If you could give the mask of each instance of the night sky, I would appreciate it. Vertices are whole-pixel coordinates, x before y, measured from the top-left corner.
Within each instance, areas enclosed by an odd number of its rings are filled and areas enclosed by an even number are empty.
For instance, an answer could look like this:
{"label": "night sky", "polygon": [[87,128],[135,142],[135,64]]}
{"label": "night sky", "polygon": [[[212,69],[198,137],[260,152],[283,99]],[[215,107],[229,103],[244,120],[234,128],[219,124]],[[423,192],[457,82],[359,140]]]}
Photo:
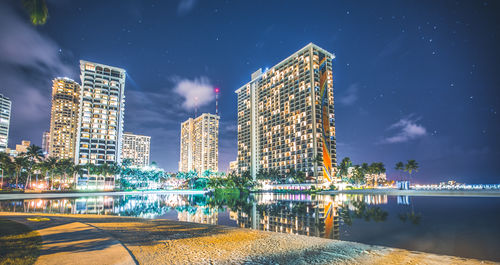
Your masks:
{"label": "night sky", "polygon": [[251,74],[259,68],[271,67],[311,42],[337,55],[333,65],[338,159],[348,156],[356,163],[381,161],[387,166],[389,177],[395,177],[394,164],[398,161],[417,160],[421,168],[414,178],[421,184],[451,179],[471,183],[500,183],[500,73],[498,65],[500,61],[500,6],[498,1],[364,1],[242,1],[204,1],[200,0],[164,1],[47,1],[49,17],[45,25],[35,27],[29,23],[29,17],[19,1],[7,0],[0,2],[0,92],[13,100],[9,145],[14,148],[23,138],[41,146],[42,131],[49,130],[51,81],[56,76],[68,76],[80,82],[78,60],[82,59],[124,68],[127,72],[124,131],[152,136],[151,159],[167,170],[176,171],[178,166],[180,123],[194,115],[194,96],[198,96],[199,112],[215,112],[213,88],[220,87],[220,169],[225,170],[237,153],[237,104],[235,90],[249,81]]}

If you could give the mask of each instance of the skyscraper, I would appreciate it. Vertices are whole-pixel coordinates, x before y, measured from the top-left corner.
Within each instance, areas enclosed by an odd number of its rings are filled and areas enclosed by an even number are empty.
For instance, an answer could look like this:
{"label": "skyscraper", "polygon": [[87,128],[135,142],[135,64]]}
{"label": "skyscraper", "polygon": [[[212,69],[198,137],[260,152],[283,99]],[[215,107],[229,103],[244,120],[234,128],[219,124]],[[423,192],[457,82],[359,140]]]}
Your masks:
{"label": "skyscraper", "polygon": [[11,105],[11,100],[7,97],[3,96],[5,95],[0,94],[0,152],[5,152],[5,151],[8,146],[9,130],[10,125]]}
{"label": "skyscraper", "polygon": [[48,150],[49,156],[59,159],[74,159],[75,153],[75,145],[77,136],[81,96],[80,85],[71,79],[67,78],[56,78],[53,80],[52,95],[51,117],[50,126],[50,136],[47,138],[51,139],[48,143]]}
{"label": "skyscraper", "polygon": [[138,166],[148,166],[150,163],[150,142],[151,136],[136,135],[128,132],[124,132],[122,139],[122,154],[121,159],[131,159],[131,165]]}
{"label": "skyscraper", "polygon": [[286,174],[291,168],[305,172],[308,181],[321,184],[333,181],[336,162],[336,152],[332,63],[334,55],[311,43],[293,54],[281,62],[264,72],[260,69],[251,75],[251,81],[240,88],[236,91],[238,99],[238,169],[239,173],[249,170],[254,180],[259,170],[276,170],[282,174]]}
{"label": "skyscraper", "polygon": [[81,80],[81,96],[79,124],[76,146],[75,162],[78,164],[85,164],[89,163],[98,165],[106,163],[120,163],[121,147],[121,141],[123,128],[124,106],[125,98],[124,93],[126,73],[124,69],[96,63],[80,60]]}
{"label": "skyscraper", "polygon": [[181,124],[181,135],[180,152],[179,171],[186,172],[193,170],[200,174],[202,174],[205,170],[218,171],[218,145],[219,123],[219,116],[213,114],[205,113],[196,118],[190,118]]}

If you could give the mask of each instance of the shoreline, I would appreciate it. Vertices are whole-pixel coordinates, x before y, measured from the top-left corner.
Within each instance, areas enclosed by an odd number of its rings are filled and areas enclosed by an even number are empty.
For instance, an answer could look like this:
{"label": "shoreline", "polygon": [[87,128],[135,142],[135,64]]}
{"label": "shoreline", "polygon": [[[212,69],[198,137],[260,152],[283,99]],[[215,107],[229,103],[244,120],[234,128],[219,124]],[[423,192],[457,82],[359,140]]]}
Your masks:
{"label": "shoreline", "polygon": [[[274,232],[270,232],[232,227],[166,220],[94,215],[35,214],[0,212],[0,217],[26,224],[36,231],[50,231],[49,236],[55,236],[58,242],[63,241],[69,244],[77,243],[74,237],[84,229],[95,236],[94,241],[83,249],[72,251],[54,251],[49,237],[43,243],[41,259],[48,260],[42,255],[55,255],[60,257],[61,264],[72,262],[63,258],[67,255],[90,255],[96,248],[91,244],[102,245],[101,238],[111,242],[117,242],[125,248],[132,259],[138,264],[331,264],[437,264],[499,264],[493,261],[436,254],[337,240]],[[31,216],[47,217],[51,220],[44,222],[29,222],[26,218]],[[119,254],[109,258],[118,258],[126,255],[122,250]],[[102,255],[110,254],[100,249]]]}
{"label": "shoreline", "polygon": [[386,189],[361,189],[359,190],[354,190],[332,191],[324,191],[317,193],[327,195],[348,194],[363,194],[378,195],[401,196],[433,196],[466,197],[500,197],[500,191],[496,190],[483,190],[479,191],[473,190],[408,190]]}
{"label": "shoreline", "polygon": [[158,194],[184,194],[189,195],[204,194],[208,191],[199,190],[201,191],[195,190],[154,190],[152,191],[108,191],[98,192],[100,191],[92,192],[70,192],[66,193],[62,192],[58,193],[18,193],[0,194],[0,200],[7,200],[30,199],[55,198],[92,197],[95,196],[108,196],[131,195]]}

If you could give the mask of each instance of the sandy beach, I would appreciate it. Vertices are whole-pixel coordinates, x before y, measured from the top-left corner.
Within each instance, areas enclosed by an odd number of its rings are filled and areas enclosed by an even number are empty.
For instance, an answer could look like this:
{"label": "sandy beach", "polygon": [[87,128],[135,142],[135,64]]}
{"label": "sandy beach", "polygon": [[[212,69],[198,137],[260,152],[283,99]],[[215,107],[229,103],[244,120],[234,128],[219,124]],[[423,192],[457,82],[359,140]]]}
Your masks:
{"label": "sandy beach", "polygon": [[[80,232],[85,227],[95,232],[109,242],[118,241],[127,251],[120,251],[119,246],[111,243],[114,252],[121,255],[110,260],[124,261],[124,253],[129,253],[131,259],[137,264],[499,264],[494,262],[425,253],[385,247],[367,245],[358,243],[312,237],[211,225],[164,220],[153,220],[137,218],[90,215],[62,215],[11,213],[1,212],[0,217],[23,223],[35,230],[43,233],[49,229],[53,238],[45,238],[39,260],[50,260],[71,264],[65,257],[76,249],[82,255],[88,255],[87,251],[97,249],[111,258],[105,247],[93,247],[88,241],[84,249],[78,249],[78,243],[70,248],[58,248],[63,251],[54,251],[51,241],[72,243],[72,227],[77,227]],[[35,215],[46,217],[51,221],[41,222],[31,222],[26,219]],[[103,239],[96,238],[94,242],[103,242]],[[61,235],[56,233],[61,228]],[[50,259],[43,257],[50,254]]]}

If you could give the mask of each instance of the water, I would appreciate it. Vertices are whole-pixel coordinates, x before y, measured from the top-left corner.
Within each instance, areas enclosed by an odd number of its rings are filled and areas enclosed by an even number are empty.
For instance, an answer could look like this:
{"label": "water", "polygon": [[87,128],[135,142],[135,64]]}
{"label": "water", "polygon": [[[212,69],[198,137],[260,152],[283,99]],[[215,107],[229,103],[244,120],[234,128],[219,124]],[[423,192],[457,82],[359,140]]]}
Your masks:
{"label": "water", "polygon": [[344,240],[448,255],[500,261],[500,197],[420,197],[373,195],[349,195],[343,194],[334,196],[324,195],[290,194],[261,194],[249,195],[231,194],[207,196],[202,195],[154,194],[141,195],[109,196],[71,198],[15,200],[11,201],[0,201],[0,211],[115,215],[165,219],[231,226]]}

